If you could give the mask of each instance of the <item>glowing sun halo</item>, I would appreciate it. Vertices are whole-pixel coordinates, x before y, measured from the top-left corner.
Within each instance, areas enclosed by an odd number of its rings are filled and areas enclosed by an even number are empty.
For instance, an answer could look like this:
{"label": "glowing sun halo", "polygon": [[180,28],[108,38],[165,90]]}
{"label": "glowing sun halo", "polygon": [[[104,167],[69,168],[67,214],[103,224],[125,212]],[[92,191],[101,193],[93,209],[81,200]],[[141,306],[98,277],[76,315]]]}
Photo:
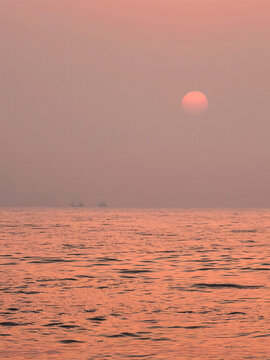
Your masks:
{"label": "glowing sun halo", "polygon": [[206,95],[201,92],[197,91],[193,91],[188,93],[183,97],[182,102],[182,107],[186,113],[194,115],[198,115],[201,114],[207,110],[208,106],[208,100],[206,96]]}

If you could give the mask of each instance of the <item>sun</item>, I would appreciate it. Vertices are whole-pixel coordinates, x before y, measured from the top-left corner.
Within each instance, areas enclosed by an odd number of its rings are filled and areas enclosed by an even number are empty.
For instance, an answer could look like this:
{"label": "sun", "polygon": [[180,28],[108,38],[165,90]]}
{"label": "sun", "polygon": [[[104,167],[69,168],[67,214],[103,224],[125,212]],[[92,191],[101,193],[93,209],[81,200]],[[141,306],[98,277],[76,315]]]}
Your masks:
{"label": "sun", "polygon": [[208,101],[207,96],[203,93],[199,91],[193,91],[189,92],[183,97],[182,102],[182,107],[185,112],[192,115],[199,115],[205,112],[208,108]]}

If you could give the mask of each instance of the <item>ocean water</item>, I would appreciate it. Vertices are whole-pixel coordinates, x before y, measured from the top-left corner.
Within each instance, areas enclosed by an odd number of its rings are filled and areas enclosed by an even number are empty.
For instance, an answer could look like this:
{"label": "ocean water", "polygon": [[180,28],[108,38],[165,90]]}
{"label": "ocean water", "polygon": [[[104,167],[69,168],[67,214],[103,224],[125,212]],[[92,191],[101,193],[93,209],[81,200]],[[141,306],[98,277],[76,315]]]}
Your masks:
{"label": "ocean water", "polygon": [[0,359],[68,359],[72,360],[89,359],[216,359],[270,359],[270,210],[122,210],[102,209],[92,210],[84,209],[0,209]]}

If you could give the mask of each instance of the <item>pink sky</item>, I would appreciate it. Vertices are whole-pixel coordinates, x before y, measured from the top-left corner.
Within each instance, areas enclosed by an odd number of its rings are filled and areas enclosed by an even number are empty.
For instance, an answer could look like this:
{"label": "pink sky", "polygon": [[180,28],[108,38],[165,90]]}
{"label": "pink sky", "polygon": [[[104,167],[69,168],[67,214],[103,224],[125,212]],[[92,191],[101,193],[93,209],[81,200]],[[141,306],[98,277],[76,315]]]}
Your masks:
{"label": "pink sky", "polygon": [[[270,1],[252,0],[116,0],[2,0],[0,4],[0,106],[0,162],[1,168],[0,205],[64,205],[77,200],[93,206],[103,199],[113,206],[177,207],[246,206],[269,206],[270,202],[270,121],[269,99],[270,27]],[[181,111],[181,98],[191,90],[200,90],[208,96],[209,110],[199,117],[191,117]]]}

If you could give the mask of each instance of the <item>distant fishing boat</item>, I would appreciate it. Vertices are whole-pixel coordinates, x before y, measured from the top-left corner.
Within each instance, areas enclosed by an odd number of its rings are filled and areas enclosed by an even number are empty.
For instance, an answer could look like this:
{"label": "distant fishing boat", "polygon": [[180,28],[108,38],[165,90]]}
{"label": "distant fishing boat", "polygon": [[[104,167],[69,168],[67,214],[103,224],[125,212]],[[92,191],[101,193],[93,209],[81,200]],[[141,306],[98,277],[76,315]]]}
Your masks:
{"label": "distant fishing boat", "polygon": [[76,203],[71,203],[70,206],[76,208],[80,208],[85,206],[82,202],[78,202]]}
{"label": "distant fishing boat", "polygon": [[106,202],[102,201],[98,203],[98,206],[104,208],[108,207],[107,206]]}

